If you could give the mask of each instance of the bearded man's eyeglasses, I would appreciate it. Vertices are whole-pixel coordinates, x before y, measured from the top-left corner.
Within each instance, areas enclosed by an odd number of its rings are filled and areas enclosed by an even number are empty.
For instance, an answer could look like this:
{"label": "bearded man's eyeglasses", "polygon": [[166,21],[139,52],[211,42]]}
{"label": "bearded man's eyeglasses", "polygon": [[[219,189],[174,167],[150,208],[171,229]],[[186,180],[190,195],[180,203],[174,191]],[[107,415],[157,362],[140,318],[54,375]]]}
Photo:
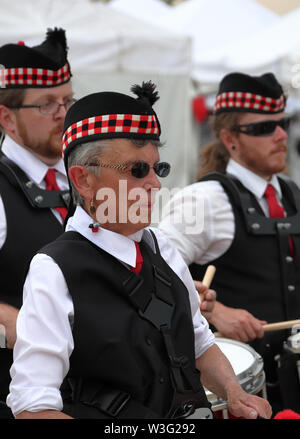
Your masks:
{"label": "bearded man's eyeglasses", "polygon": [[63,104],[54,101],[50,101],[46,103],[39,105],[28,105],[12,106],[8,106],[8,108],[15,109],[17,109],[38,108],[40,113],[44,115],[55,115],[59,112],[60,108],[60,107],[64,107],[66,111],[77,101],[74,98],[66,100]]}

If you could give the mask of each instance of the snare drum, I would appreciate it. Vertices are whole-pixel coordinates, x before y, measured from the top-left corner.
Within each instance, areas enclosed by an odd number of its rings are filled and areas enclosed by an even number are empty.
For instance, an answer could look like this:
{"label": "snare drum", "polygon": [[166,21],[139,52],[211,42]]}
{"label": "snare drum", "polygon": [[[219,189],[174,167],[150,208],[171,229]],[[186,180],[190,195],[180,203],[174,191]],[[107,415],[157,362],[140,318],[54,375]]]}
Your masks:
{"label": "snare drum", "polygon": [[300,410],[300,327],[299,332],[295,333],[289,337],[285,343],[284,341],[282,352],[275,357],[278,365],[278,374],[280,390],[284,408],[290,409],[298,413]]}
{"label": "snare drum", "polygon": [[[216,338],[216,343],[231,364],[233,369],[242,388],[248,393],[261,396],[266,399],[265,374],[263,368],[263,359],[256,351],[247,344],[233,340],[224,338]],[[212,405],[212,410],[214,411],[217,418],[222,419],[234,418],[228,411],[226,402],[206,389],[206,395],[209,401]],[[197,418],[197,409],[191,417]]]}

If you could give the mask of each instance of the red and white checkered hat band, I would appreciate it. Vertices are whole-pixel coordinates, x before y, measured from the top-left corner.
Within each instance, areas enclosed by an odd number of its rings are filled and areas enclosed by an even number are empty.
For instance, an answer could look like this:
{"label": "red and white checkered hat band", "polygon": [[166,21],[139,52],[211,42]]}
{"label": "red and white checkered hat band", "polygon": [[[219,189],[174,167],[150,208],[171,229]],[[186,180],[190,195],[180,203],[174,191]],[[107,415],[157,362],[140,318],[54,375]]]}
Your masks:
{"label": "red and white checkered hat band", "polygon": [[105,115],[96,116],[82,120],[71,125],[65,132],[63,136],[63,143],[62,156],[66,148],[74,141],[84,137],[96,135],[103,135],[115,133],[141,134],[146,137],[152,135],[159,136],[159,129],[155,115],[145,115],[123,114],[111,114]]}
{"label": "red and white checkered hat band", "polygon": [[59,85],[69,80],[71,76],[68,63],[65,64],[65,65],[56,71],[47,69],[23,67],[9,68],[8,69],[4,68],[0,69],[0,87],[4,88],[8,86],[12,87],[15,86],[29,86],[27,87],[36,86],[54,86]]}
{"label": "red and white checkered hat band", "polygon": [[213,111],[215,113],[221,110],[236,109],[237,111],[242,110],[257,112],[276,113],[284,110],[285,104],[285,98],[283,94],[277,99],[262,96],[247,92],[223,92],[217,96]]}

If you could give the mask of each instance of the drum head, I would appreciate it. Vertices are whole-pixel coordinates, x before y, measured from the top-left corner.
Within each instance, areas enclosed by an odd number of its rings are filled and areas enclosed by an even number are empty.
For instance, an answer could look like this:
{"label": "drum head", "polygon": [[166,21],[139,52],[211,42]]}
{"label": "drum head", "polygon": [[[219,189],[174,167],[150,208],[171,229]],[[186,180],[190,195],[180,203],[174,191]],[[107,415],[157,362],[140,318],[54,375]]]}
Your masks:
{"label": "drum head", "polygon": [[251,371],[253,372],[253,368],[255,364],[258,359],[258,354],[248,345],[234,340],[222,338],[216,338],[215,342],[220,349],[230,362],[235,374],[238,378],[242,378],[246,374]]}

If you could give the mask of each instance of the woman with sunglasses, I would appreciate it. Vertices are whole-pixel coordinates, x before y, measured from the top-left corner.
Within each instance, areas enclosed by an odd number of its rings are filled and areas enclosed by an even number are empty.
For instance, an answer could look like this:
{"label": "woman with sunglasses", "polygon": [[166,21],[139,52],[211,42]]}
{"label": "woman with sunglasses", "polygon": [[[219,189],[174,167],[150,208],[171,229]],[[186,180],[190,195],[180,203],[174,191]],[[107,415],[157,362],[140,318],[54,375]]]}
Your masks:
{"label": "woman with sunglasses", "polygon": [[[210,322],[224,336],[243,342],[252,342],[254,348],[263,356],[267,378],[267,394],[274,403],[274,409],[278,411],[283,403],[280,395],[277,374],[277,366],[274,357],[281,352],[284,342],[289,335],[286,331],[264,334],[263,325],[267,323],[296,319],[300,316],[300,222],[299,189],[291,182],[277,175],[285,170],[287,153],[287,143],[289,120],[284,112],[286,100],[282,88],[272,73],[268,73],[256,78],[240,73],[226,75],[221,82],[215,104],[211,123],[216,139],[200,151],[202,159],[198,183],[186,188],[174,198],[166,209],[167,214],[160,224],[160,228],[178,248],[185,261],[189,266],[194,279],[201,279],[207,264],[216,265],[216,274],[212,284],[217,293],[218,300],[215,305]],[[178,215],[184,210],[186,217],[201,205],[204,227],[192,233],[186,233],[186,223],[174,224],[174,212]],[[177,200],[186,200],[181,205]]]}
{"label": "woman with sunglasses", "polygon": [[55,418],[62,417],[97,418],[166,418],[187,417],[198,407],[204,419],[214,417],[200,380],[209,388],[213,388],[221,397],[227,399],[235,415],[249,418],[270,417],[270,407],[266,401],[242,390],[229,362],[214,342],[214,338],[199,308],[199,298],[187,267],[176,250],[158,230],[148,228],[154,193],[161,187],[158,177],[167,177],[170,165],[159,161],[160,124],[152,106],[158,97],[153,83],[149,82],[132,88],[137,98],[114,92],[103,92],[87,96],[76,102],[66,116],[63,140],[64,161],[71,182],[76,208],[70,210],[65,234],[44,248],[33,258],[24,287],[24,303],[20,313],[8,403],[17,418]]}

